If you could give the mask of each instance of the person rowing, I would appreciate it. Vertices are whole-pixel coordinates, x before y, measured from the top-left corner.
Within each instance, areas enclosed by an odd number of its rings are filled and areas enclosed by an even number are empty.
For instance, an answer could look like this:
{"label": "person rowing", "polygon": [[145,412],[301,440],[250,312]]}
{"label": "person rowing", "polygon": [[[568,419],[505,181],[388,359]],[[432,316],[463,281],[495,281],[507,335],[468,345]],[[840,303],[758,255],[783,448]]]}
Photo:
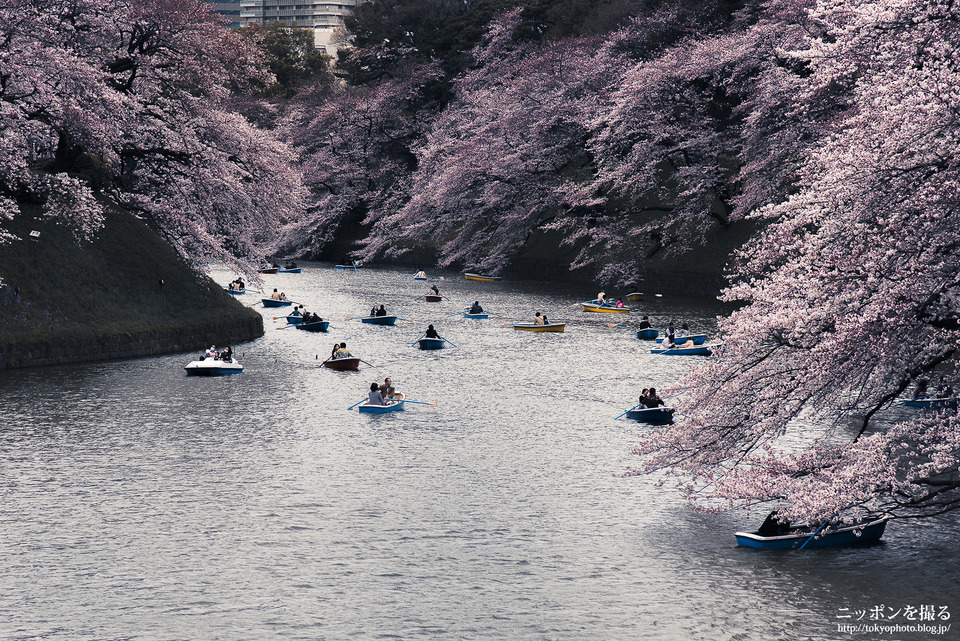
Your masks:
{"label": "person rowing", "polygon": [[439,295],[439,291],[437,286],[435,284],[431,286],[431,293],[438,296]]}
{"label": "person rowing", "polygon": [[439,339],[440,337],[438,333],[431,323],[426,330],[424,334],[425,338]]}
{"label": "person rowing", "polygon": [[468,313],[473,314],[479,314],[483,313],[483,309],[480,305],[478,301],[475,301],[470,308]]}

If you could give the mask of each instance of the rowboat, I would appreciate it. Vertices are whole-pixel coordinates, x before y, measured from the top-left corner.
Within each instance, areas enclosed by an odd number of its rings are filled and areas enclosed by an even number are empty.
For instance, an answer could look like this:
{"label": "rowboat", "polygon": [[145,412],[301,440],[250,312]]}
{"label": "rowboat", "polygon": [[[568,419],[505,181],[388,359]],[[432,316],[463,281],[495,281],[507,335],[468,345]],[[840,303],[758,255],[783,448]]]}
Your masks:
{"label": "rowboat", "polygon": [[293,301],[285,300],[278,300],[269,298],[261,299],[264,307],[283,307],[292,305]]}
{"label": "rowboat", "polygon": [[674,408],[662,407],[657,407],[653,408],[635,408],[631,409],[626,412],[626,417],[643,423],[663,425],[673,423]]}
{"label": "rowboat", "polygon": [[[686,340],[692,340],[694,345],[701,345],[705,342],[706,338],[706,334],[700,334],[694,335],[690,335],[686,337],[676,336],[676,342],[681,342],[681,339]],[[656,342],[661,343],[664,339],[664,337],[656,338]]]}
{"label": "rowboat", "polygon": [[288,324],[299,324],[303,323],[303,319],[302,315],[288,315],[284,317]]}
{"label": "rowboat", "polygon": [[565,323],[557,323],[540,325],[530,322],[519,322],[512,325],[515,330],[520,330],[538,332],[564,332]]}
{"label": "rowboat", "polygon": [[474,313],[466,312],[463,313],[464,318],[475,319],[488,319],[490,315],[486,312]]}
{"label": "rowboat", "polygon": [[483,281],[487,281],[489,282],[502,280],[502,277],[497,276],[483,275],[472,273],[464,273],[466,280]]}
{"label": "rowboat", "polygon": [[438,302],[442,301],[442,296],[433,294],[429,294],[425,295],[425,301],[428,302]]}
{"label": "rowboat", "polygon": [[185,367],[186,374],[196,376],[220,376],[241,373],[243,369],[242,365],[235,360],[229,362],[210,358],[204,358],[204,359],[188,363]]}
{"label": "rowboat", "polygon": [[257,273],[264,274],[276,274],[279,268],[275,267],[266,267],[257,269]]}
{"label": "rowboat", "polygon": [[955,397],[951,397],[947,398],[920,398],[903,401],[902,405],[921,408],[930,408],[957,407],[958,403],[958,399]]}
{"label": "rowboat", "polygon": [[445,348],[445,341],[441,338],[420,338],[418,341],[419,348],[423,350],[433,350]]}
{"label": "rowboat", "polygon": [[229,294],[234,295],[241,295],[246,293],[246,289],[232,289],[224,288]]}
{"label": "rowboat", "polygon": [[656,339],[659,333],[659,330],[655,328],[644,328],[636,331],[636,337],[641,340],[651,340]]}
{"label": "rowboat", "polygon": [[593,301],[586,301],[581,303],[582,310],[586,312],[611,313],[629,313],[629,308],[625,307],[617,307],[613,304],[607,303],[602,304],[595,300]]}
{"label": "rowboat", "polygon": [[627,301],[644,301],[644,293],[634,292],[626,295],[625,297]]}
{"label": "rowboat", "polygon": [[394,325],[397,319],[397,316],[366,316],[364,317],[360,317],[361,323],[380,325]]}
{"label": "rowboat", "polygon": [[667,348],[669,349],[657,348],[651,349],[651,354],[672,355],[697,355],[710,356],[712,353],[710,348],[706,346],[695,346],[697,347],[683,348]]}
{"label": "rowboat", "polygon": [[283,268],[279,269],[276,273],[283,273],[298,274],[302,272],[302,268],[296,267],[298,268]]}
{"label": "rowboat", "polygon": [[329,359],[323,362],[322,365],[327,368],[339,371],[358,370],[359,368],[360,359],[356,357],[345,357],[347,358]]}
{"label": "rowboat", "polygon": [[372,405],[367,401],[358,406],[358,411],[362,413],[371,413],[380,414],[398,411],[402,411],[404,403],[403,400],[387,400],[385,405]]}
{"label": "rowboat", "polygon": [[735,537],[739,546],[761,549],[775,549],[814,548],[855,545],[876,542],[883,535],[888,518],[883,517],[866,522],[842,526],[828,526],[821,530],[808,526],[788,527],[784,533],[765,536],[755,532],[736,532]]}
{"label": "rowboat", "polygon": [[314,332],[326,332],[329,326],[329,321],[322,320],[318,321],[302,322],[295,327],[299,330]]}
{"label": "rowboat", "polygon": [[356,270],[360,268],[360,266],[358,265],[336,265],[335,264],[334,269],[341,270]]}

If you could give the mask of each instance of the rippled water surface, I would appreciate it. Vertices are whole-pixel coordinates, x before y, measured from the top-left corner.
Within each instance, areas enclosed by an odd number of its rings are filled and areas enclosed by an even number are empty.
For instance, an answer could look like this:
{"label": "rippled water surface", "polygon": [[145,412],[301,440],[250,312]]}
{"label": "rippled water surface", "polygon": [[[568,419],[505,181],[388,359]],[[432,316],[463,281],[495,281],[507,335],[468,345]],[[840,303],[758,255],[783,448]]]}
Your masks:
{"label": "rippled water surface", "polygon": [[[860,549],[765,553],[736,548],[732,532],[757,525],[761,513],[710,515],[692,512],[669,490],[646,478],[619,478],[633,461],[629,451],[642,425],[613,418],[632,405],[641,386],[665,387],[697,359],[651,356],[631,332],[606,325],[637,323],[639,314],[690,322],[693,329],[711,330],[720,307],[703,301],[648,297],[629,317],[583,313],[573,304],[597,292],[536,282],[477,283],[449,274],[437,282],[446,301],[423,303],[427,285],[382,268],[337,272],[328,265],[308,264],[303,274],[266,276],[264,281],[333,322],[327,335],[279,329],[282,310],[262,309],[268,330],[262,339],[233,347],[246,371],[229,378],[187,378],[183,369],[190,355],[0,373],[0,639],[685,639],[950,639],[960,633],[857,634],[838,630],[848,615],[869,624],[877,609],[929,606],[957,615],[956,517],[889,527],[882,544]],[[376,417],[346,410],[387,375],[408,398],[438,405],[408,405],[404,412]],[[317,366],[340,340],[367,362],[359,372],[338,373]],[[531,319],[535,310],[568,324],[565,334],[517,333],[504,322]],[[430,322],[457,347],[427,353],[410,346]],[[394,327],[369,326],[344,318],[363,315],[376,302],[403,319]],[[474,300],[504,316],[478,322],[450,316]],[[213,272],[223,284],[234,274]]]}

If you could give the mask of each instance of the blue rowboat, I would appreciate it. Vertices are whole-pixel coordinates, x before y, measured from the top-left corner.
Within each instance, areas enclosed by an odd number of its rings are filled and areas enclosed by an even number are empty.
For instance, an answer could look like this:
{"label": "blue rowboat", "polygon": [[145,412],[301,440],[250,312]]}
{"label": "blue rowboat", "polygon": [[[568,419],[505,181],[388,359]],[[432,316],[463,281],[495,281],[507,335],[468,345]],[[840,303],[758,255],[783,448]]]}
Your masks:
{"label": "blue rowboat", "polygon": [[278,300],[267,298],[261,300],[264,307],[283,307],[292,305],[293,301],[285,300]]}
{"label": "blue rowboat", "polygon": [[232,290],[227,288],[223,288],[230,294],[233,295],[241,295],[246,293],[245,289],[236,290],[236,289]]}
{"label": "blue rowboat", "polygon": [[[676,336],[676,342],[682,342],[687,340],[691,340],[694,345],[701,345],[705,342],[706,338],[706,334],[698,334],[694,335],[692,334],[686,337]],[[655,339],[657,343],[662,343],[665,337],[659,337]]]}
{"label": "blue rowboat", "polygon": [[644,423],[662,425],[673,423],[674,408],[664,407],[657,407],[653,408],[637,408],[626,411],[626,417]]}
{"label": "blue rowboat", "polygon": [[368,401],[358,406],[358,411],[361,413],[369,413],[380,414],[398,411],[402,411],[404,403],[403,400],[394,401],[388,400],[386,405],[371,405]]}
{"label": "blue rowboat", "polygon": [[776,549],[815,548],[858,545],[879,541],[884,532],[888,518],[884,517],[867,522],[841,526],[828,526],[820,530],[807,526],[788,528],[784,533],[765,536],[755,532],[735,532],[737,545],[759,549]]}
{"label": "blue rowboat", "polygon": [[955,396],[948,398],[924,398],[912,399],[901,403],[904,405],[912,407],[938,409],[936,408],[950,407],[955,408],[958,404],[958,400]]}
{"label": "blue rowboat", "polygon": [[277,273],[283,273],[298,274],[302,272],[302,268],[297,267],[299,268],[292,268],[288,269],[282,268],[277,271]]}
{"label": "blue rowboat", "polygon": [[329,326],[329,321],[319,320],[321,321],[302,322],[296,325],[296,329],[305,331],[316,332],[326,332]]}
{"label": "blue rowboat", "polygon": [[651,340],[656,339],[659,333],[659,330],[655,328],[648,328],[644,329],[636,330],[636,337],[641,340]]}
{"label": "blue rowboat", "polygon": [[284,317],[287,320],[288,324],[299,324],[303,322],[303,317],[300,315],[288,315]]}
{"label": "blue rowboat", "polygon": [[356,270],[360,268],[360,266],[358,265],[336,265],[335,264],[334,269],[341,270]]}
{"label": "blue rowboat", "polygon": [[243,369],[242,365],[235,359],[229,362],[210,358],[205,358],[198,361],[192,361],[185,366],[185,371],[188,376],[221,376],[242,373]]}
{"label": "blue rowboat", "polygon": [[657,348],[651,349],[651,354],[668,355],[695,355],[710,356],[712,352],[710,348],[705,346],[697,346],[699,347],[681,348],[668,348],[670,349]]}
{"label": "blue rowboat", "polygon": [[479,313],[474,313],[464,312],[464,318],[475,319],[489,319],[489,314],[485,312]]}
{"label": "blue rowboat", "polygon": [[379,325],[394,325],[397,319],[397,316],[366,316],[360,318],[361,322],[363,323]]}
{"label": "blue rowboat", "polygon": [[418,340],[419,348],[423,350],[433,350],[445,348],[445,341],[441,338],[421,338]]}

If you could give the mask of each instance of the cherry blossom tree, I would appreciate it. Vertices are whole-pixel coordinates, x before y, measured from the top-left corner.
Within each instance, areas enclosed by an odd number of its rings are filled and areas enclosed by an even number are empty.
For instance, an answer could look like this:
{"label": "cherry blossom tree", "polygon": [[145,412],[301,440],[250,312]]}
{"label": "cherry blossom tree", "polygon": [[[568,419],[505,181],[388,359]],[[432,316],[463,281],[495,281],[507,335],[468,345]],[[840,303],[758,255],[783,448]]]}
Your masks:
{"label": "cherry blossom tree", "polygon": [[589,162],[583,151],[586,132],[580,121],[586,109],[595,102],[602,69],[590,56],[596,45],[592,41],[570,40],[548,45],[514,43],[511,36],[519,21],[520,10],[514,10],[493,23],[487,40],[473,52],[477,64],[454,81],[455,98],[432,124],[429,134],[416,148],[418,162],[402,201],[387,201],[384,210],[372,213],[368,220],[375,224],[360,255],[365,258],[395,257],[423,243],[436,244],[438,265],[459,264],[482,271],[495,270],[508,263],[521,250],[531,232],[553,217],[565,190],[559,188]]}
{"label": "cherry blossom tree", "polygon": [[261,237],[285,219],[298,216],[304,197],[289,149],[229,110],[230,92],[268,81],[253,47],[224,28],[207,4],[199,0],[8,0],[0,6],[0,136],[4,147],[0,167],[0,210],[6,219],[19,215],[18,201],[40,203],[47,214],[72,226],[82,239],[96,232],[105,202],[126,208],[150,223],[187,258],[197,262],[212,255],[232,259],[256,254]]}
{"label": "cherry blossom tree", "polygon": [[683,474],[689,496],[712,507],[773,502],[782,507],[785,518],[818,520],[878,512],[900,517],[924,516],[960,508],[960,433],[956,408],[915,414],[897,408],[897,401],[921,379],[954,378],[960,338],[960,213],[957,202],[960,95],[956,52],[960,38],[960,12],[951,2],[821,2],[810,15],[825,30],[791,55],[811,69],[802,102],[822,105],[827,94],[835,103],[829,134],[804,162],[798,191],[751,214],[769,226],[741,252],[735,282],[724,297],[746,305],[719,324],[726,339],[726,356],[698,369],[677,386],[684,393],[681,410],[693,418],[644,439],[636,451],[644,457],[644,469]]}

